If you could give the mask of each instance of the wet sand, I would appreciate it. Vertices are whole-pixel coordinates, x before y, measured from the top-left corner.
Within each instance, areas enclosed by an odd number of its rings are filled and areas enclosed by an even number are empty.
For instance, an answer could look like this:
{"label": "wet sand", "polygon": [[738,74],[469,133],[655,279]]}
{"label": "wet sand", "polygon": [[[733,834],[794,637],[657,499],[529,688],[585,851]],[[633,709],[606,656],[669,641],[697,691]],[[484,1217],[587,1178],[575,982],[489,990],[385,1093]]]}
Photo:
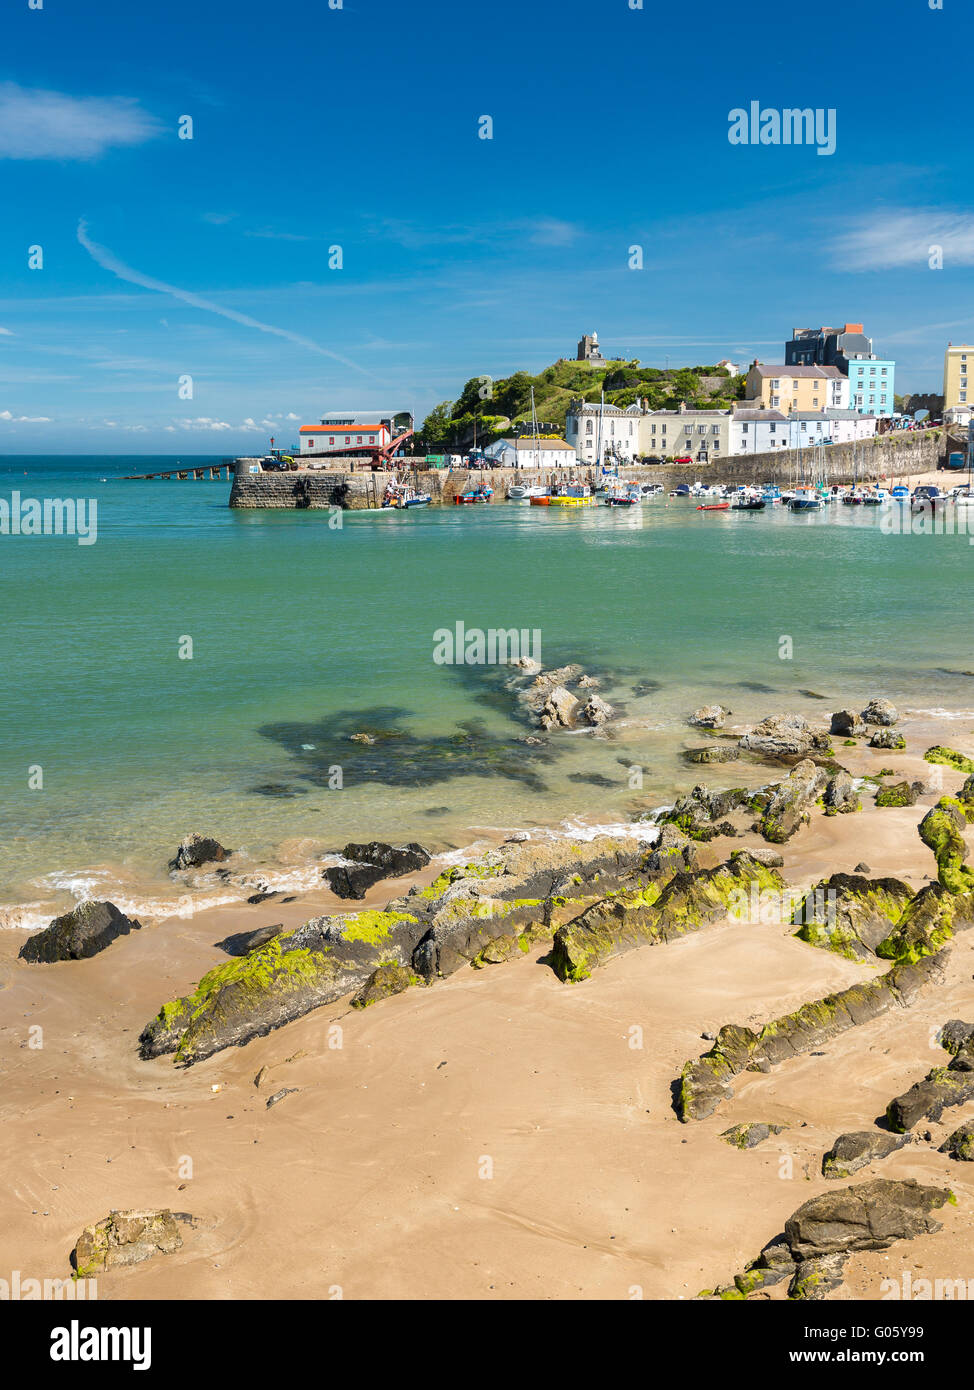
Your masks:
{"label": "wet sand", "polygon": [[[168,1057],[145,1063],[136,1055],[138,1033],[159,1007],[227,957],[212,944],[228,934],[281,921],[292,927],[335,904],[325,890],[292,902],[230,907],[152,923],[87,961],[32,967],[15,959],[24,934],[0,932],[0,1112],[5,1140],[0,1167],[0,1277],[64,1277],[78,1232],[113,1208],[167,1207],[194,1215],[180,1252],[99,1277],[98,1298],[406,1298],[679,1299],[730,1280],[807,1198],[839,1186],[820,1177],[821,1156],[843,1130],[872,1128],[889,1100],[948,1058],[930,1037],[948,1018],[974,1019],[974,931],[954,938],[945,985],[767,1074],[743,1074],[714,1117],[684,1126],[671,1109],[671,1086],[685,1061],[710,1047],[700,1036],[730,1021],[754,1025],[884,969],[845,960],[796,941],[786,925],[717,924],[668,946],[633,950],[574,987],[560,983],[537,950],[505,965],[461,972],[358,1013],[336,1002],[260,1040],[179,1072]],[[974,1173],[935,1149],[974,1109],[961,1106],[914,1130],[932,1136],[855,1175],[916,1179],[955,1190],[959,1203],[939,1211],[942,1232],[851,1259],[838,1298],[881,1298],[884,1277],[974,1278]],[[895,874],[920,888],[934,868],[915,827],[936,794],[914,807],[815,819],[784,847],[786,880],[801,887],[865,859],[873,875]],[[839,748],[835,752],[853,772],[887,765],[911,779],[934,772],[919,756]],[[960,721],[947,727],[902,724],[912,750],[940,741],[974,755],[974,734]],[[790,1126],[754,1150],[740,1153],[717,1138],[730,1125],[754,1119]],[[750,836],[705,847],[706,863],[757,840]],[[411,880],[373,888],[364,906],[382,906]],[[730,768],[699,769],[711,787],[731,784]],[[963,777],[943,767],[943,791],[956,790]],[[265,1099],[285,1086],[297,1089],[268,1111]],[[35,1025],[43,1027],[43,1048],[27,1045]]]}

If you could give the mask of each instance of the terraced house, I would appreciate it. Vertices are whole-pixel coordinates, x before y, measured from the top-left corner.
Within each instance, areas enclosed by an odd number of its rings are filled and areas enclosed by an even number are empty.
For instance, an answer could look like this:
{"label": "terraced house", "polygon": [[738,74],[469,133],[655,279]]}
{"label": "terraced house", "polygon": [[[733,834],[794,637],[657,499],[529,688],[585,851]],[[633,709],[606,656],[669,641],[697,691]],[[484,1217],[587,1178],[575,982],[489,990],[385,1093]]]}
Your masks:
{"label": "terraced house", "polygon": [[748,399],[760,403],[764,409],[779,409],[786,413],[849,407],[849,380],[836,366],[761,364],[755,361],[748,371],[745,390]]}

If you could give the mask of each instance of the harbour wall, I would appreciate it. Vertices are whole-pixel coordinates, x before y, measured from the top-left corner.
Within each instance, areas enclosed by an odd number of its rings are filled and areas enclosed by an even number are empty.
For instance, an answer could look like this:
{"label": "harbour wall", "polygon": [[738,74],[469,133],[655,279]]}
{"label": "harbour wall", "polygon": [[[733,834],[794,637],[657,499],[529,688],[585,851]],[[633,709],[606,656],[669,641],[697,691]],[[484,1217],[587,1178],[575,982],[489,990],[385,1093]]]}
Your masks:
{"label": "harbour wall", "polygon": [[[866,441],[799,450],[783,449],[761,454],[738,455],[707,463],[638,467],[620,470],[621,477],[642,482],[654,481],[669,489],[682,482],[741,483],[773,482],[785,487],[805,482],[845,483],[913,476],[935,470],[945,449],[943,430],[933,430],[895,432]],[[322,509],[337,507],[350,510],[379,508],[388,483],[403,477],[403,467],[394,472],[352,468],[350,459],[344,468],[250,474],[247,469],[248,460],[238,460],[228,504],[233,508]],[[547,486],[563,481],[595,481],[590,467],[579,465],[569,470],[526,470],[408,469],[408,479],[419,492],[430,492],[433,504],[451,504],[455,495],[484,480],[490,483],[497,499],[502,499],[510,482]]]}

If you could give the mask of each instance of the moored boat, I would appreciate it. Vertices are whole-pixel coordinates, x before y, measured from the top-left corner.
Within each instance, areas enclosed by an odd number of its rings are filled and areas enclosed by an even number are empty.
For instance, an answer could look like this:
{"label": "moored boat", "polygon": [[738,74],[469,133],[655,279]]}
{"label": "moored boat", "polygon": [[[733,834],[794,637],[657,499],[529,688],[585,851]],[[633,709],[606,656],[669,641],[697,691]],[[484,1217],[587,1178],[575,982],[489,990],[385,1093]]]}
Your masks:
{"label": "moored boat", "polygon": [[592,505],[594,501],[590,487],[585,484],[567,484],[560,488],[547,499],[551,506],[583,506]]}
{"label": "moored boat", "polygon": [[794,491],[788,502],[788,509],[794,513],[816,511],[821,509],[823,505],[821,499],[815,492],[808,489]]}

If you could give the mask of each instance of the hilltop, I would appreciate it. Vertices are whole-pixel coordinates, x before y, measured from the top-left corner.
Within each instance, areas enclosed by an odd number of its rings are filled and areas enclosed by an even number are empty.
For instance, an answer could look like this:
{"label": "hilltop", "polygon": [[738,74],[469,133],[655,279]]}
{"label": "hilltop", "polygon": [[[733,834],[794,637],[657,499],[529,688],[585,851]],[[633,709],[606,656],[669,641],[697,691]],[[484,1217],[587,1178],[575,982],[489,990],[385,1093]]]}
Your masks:
{"label": "hilltop", "polygon": [[625,408],[638,399],[647,399],[651,409],[677,409],[682,401],[690,408],[727,409],[744,396],[744,376],[731,377],[726,369],[713,366],[677,367],[666,369],[644,366],[637,359],[608,361],[600,368],[581,361],[562,359],[535,375],[520,370],[505,378],[494,380],[485,375],[469,379],[455,401],[444,401],[432,410],[417,433],[428,450],[469,445],[476,429],[478,443],[487,443],[521,423],[531,421],[531,390],[533,386],[537,418],[552,433],[564,434],[565,418],[571,399],[597,400],[604,389],[606,402]]}

